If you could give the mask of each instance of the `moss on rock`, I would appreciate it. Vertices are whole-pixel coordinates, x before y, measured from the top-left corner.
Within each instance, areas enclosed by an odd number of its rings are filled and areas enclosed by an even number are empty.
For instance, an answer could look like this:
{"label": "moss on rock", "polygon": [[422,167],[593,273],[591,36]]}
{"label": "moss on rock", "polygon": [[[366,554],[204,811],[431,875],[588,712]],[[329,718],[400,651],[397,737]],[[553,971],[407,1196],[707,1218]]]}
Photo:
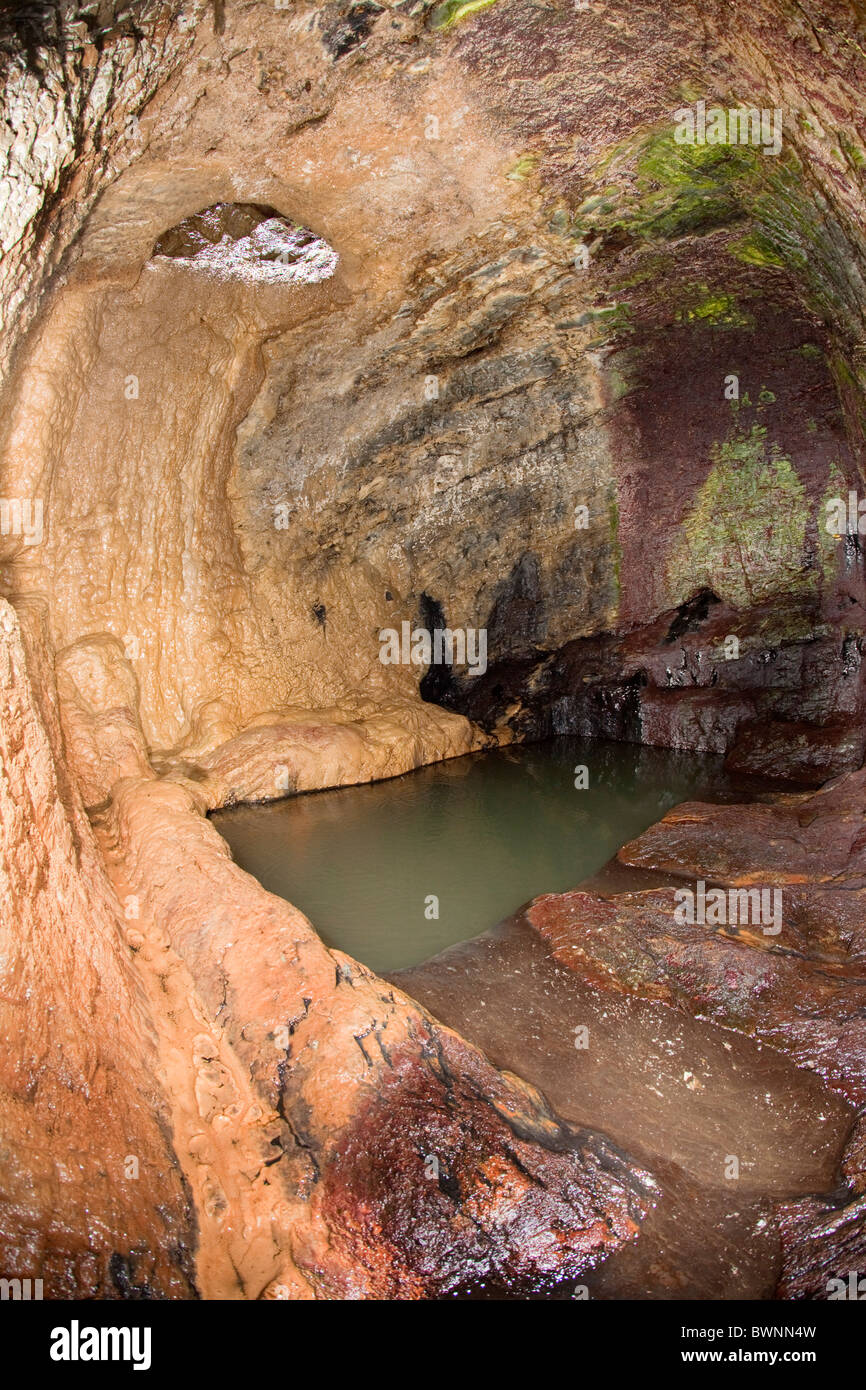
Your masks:
{"label": "moss on rock", "polygon": [[815,588],[816,574],[806,567],[806,537],[809,514],[806,490],[793,464],[767,442],[767,428],[755,424],[748,431],[736,428],[730,437],[713,449],[713,466],[685,520],[681,540],[674,553],[668,575],[672,593],[680,597],[707,587],[736,608],[744,608],[780,593],[797,594]]}
{"label": "moss on rock", "polygon": [[432,10],[430,18],[431,28],[439,32],[447,31],[461,21],[492,6],[497,0],[446,0]]}

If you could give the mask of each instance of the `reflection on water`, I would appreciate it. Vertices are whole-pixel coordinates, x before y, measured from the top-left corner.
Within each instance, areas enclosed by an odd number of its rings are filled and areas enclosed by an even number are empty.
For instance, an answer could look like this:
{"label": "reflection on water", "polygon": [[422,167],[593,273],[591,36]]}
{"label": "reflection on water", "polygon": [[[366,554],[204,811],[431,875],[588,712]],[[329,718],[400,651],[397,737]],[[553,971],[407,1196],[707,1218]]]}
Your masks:
{"label": "reflection on water", "polygon": [[[539,744],[467,756],[372,785],[308,794],[268,805],[236,808],[214,814],[214,824],[229,843],[236,860],[269,890],[288,899],[309,917],[322,938],[381,973],[407,967],[488,929],[535,895],[572,888],[603,865],[624,842],[641,832],[679,801],[690,799],[734,799],[718,758],[597,741],[558,739]],[[588,788],[575,788],[577,767],[588,769]]]}

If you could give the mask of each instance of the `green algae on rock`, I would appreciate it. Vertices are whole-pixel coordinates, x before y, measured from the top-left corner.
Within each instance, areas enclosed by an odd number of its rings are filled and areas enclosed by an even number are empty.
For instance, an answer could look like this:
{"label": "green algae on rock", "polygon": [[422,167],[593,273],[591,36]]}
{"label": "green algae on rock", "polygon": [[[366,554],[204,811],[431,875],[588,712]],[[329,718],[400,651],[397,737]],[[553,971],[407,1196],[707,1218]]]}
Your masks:
{"label": "green algae on rock", "polygon": [[462,21],[492,6],[497,0],[446,0],[432,10],[430,17],[430,27],[438,32],[445,32]]}
{"label": "green algae on rock", "polygon": [[737,432],[713,449],[713,465],[684,524],[681,545],[672,562],[669,575],[672,592],[686,592],[707,586],[726,601],[741,609],[781,592],[788,593],[815,586],[815,575],[807,570],[804,555],[808,514],[805,489],[792,463],[767,442],[767,427],[754,424],[748,432]]}

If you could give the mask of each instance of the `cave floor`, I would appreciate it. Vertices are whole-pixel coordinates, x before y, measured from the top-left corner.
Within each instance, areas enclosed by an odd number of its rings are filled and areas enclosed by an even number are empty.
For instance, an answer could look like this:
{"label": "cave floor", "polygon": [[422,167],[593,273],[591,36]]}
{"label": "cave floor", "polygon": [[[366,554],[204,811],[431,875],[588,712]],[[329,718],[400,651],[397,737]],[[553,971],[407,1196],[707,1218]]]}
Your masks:
{"label": "cave floor", "polygon": [[[600,988],[559,965],[547,947],[518,916],[490,934],[448,951],[420,967],[394,975],[394,982],[486,1053],[496,1067],[516,1073],[540,1088],[558,1114],[572,1123],[602,1131],[653,1173],[661,1191],[634,1244],[627,1245],[581,1281],[593,1298],[753,1299],[771,1296],[780,1271],[779,1233],[772,1219],[773,1199],[823,1192],[836,1186],[839,1158],[854,1117],[849,1107],[827,1091],[818,1078],[756,1041],[675,1011],[666,1004]],[[574,1296],[570,1284],[554,1292],[554,1297]]]}

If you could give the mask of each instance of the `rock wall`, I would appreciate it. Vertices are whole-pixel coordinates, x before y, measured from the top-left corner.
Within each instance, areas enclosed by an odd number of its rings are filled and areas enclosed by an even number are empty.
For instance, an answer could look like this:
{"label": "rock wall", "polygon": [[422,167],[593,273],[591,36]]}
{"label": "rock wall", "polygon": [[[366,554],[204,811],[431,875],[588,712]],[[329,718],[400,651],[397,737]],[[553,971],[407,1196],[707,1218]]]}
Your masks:
{"label": "rock wall", "polygon": [[[344,31],[339,11],[237,5],[221,33],[191,13],[171,24],[155,93],[131,126],[136,150],[103,191],[10,382],[3,472],[18,495],[43,502],[46,542],[8,548],[7,595],[45,594],[57,651],[109,634],[121,643],[137,683],[146,745],[189,761],[281,711],[343,710],[364,721],[370,700],[426,727],[415,668],[381,666],[378,633],[435,612],[450,627],[487,629],[491,666],[556,650],[580,637],[647,622],[706,588],[738,607],[806,587],[821,615],[846,576],[844,554],[820,530],[822,499],[856,478],[862,246],[858,227],[854,47],[791,18],[766,53],[769,14],[754,10],[746,37],[719,36],[712,89],[783,105],[786,144],[778,162],[751,150],[726,162],[687,162],[670,137],[670,103],[703,69],[685,16],[669,27],[649,5],[618,26],[615,9],[576,16],[505,3],[477,22],[440,34],[428,14],[383,8]],[[338,255],[335,274],[314,284],[259,279],[248,267],[153,256],[158,237],[185,217],[219,201],[264,204],[313,229]],[[718,470],[746,453],[759,492],[748,501],[718,493]],[[142,98],[115,81],[114,123]],[[746,537],[739,544],[712,520],[723,507]],[[640,36],[640,63],[633,71],[616,58]],[[605,55],[593,84],[582,82],[590,51]],[[803,167],[816,188],[796,194],[795,172]],[[730,372],[741,382],[738,402],[724,397]],[[588,244],[590,265],[575,268],[575,250]],[[468,712],[468,683],[449,703]],[[695,186],[714,214],[694,213]],[[119,63],[126,39],[104,40]],[[529,72],[521,54],[545,55]]]}
{"label": "rock wall", "polygon": [[[820,508],[859,480],[863,452],[864,164],[858,7],[845,3],[668,8],[625,0],[581,10],[505,0],[466,22],[426,4],[59,4],[45,23],[4,30],[2,427],[3,817],[10,1036],[0,1106],[4,1121],[3,1265],[47,1279],[51,1294],[422,1297],[461,1289],[473,1263],[495,1280],[575,1276],[637,1232],[652,1180],[599,1137],[564,1128],[539,1095],[504,1077],[411,1001],[319,943],[311,926],[233,866],[204,812],[228,801],[386,776],[495,741],[578,727],[677,746],[729,748],[744,730],[746,765],[779,761],[763,730],[773,714],[813,779],[862,761],[862,557],[857,536],[829,543]],[[702,95],[784,109],[784,152],[685,157],[671,135],[672,110]],[[381,664],[379,631],[417,621],[488,630],[488,676],[428,680],[422,700],[418,667]],[[217,207],[229,240],[190,242],[189,219]],[[287,261],[243,211],[253,207],[298,241]],[[403,1217],[392,1226],[384,1162],[400,1174]],[[722,676],[717,644],[735,634],[746,659]],[[416,1162],[427,1143],[444,1178],[425,1186]],[[118,1173],[129,1154],[140,1159],[137,1187]],[[422,1114],[410,1142],[393,1117]],[[419,1229],[448,1260],[426,1261]]]}
{"label": "rock wall", "polygon": [[[2,924],[0,1009],[4,1042],[0,1096],[3,1135],[0,1186],[0,1256],[5,1278],[42,1280],[47,1297],[75,1297],[84,1291],[100,1297],[188,1297],[194,1288],[197,1224],[194,1206],[169,1136],[167,1091],[157,1060],[156,1034],[125,942],[123,913],[108,879],[78,792],[66,769],[50,664],[45,659],[45,613],[28,607],[19,619],[4,600],[0,616],[2,712]],[[22,627],[28,632],[30,657],[25,654]]]}

